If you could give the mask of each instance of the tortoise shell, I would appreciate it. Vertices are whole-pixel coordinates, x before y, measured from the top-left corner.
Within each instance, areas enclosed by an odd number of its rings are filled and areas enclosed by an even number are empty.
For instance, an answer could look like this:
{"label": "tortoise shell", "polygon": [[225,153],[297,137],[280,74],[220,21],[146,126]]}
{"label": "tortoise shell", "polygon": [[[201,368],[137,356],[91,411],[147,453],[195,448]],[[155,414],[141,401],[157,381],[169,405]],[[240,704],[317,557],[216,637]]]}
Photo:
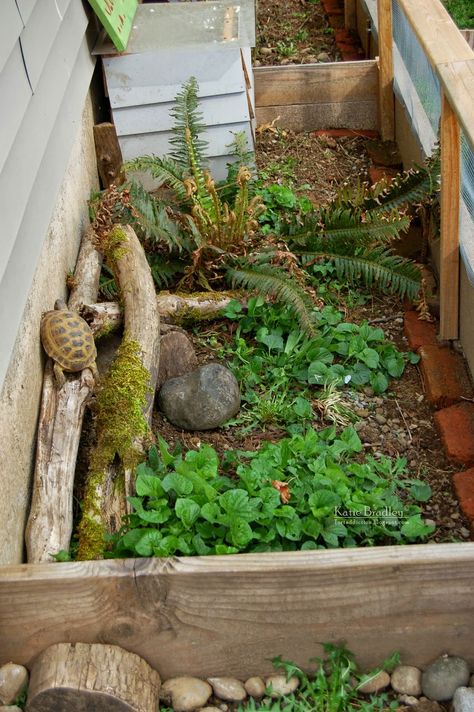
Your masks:
{"label": "tortoise shell", "polygon": [[56,309],[44,313],[41,322],[40,333],[43,346],[47,354],[63,369],[68,372],[78,372],[93,365],[96,359],[97,353],[92,332],[87,322],[75,312],[64,309]]}

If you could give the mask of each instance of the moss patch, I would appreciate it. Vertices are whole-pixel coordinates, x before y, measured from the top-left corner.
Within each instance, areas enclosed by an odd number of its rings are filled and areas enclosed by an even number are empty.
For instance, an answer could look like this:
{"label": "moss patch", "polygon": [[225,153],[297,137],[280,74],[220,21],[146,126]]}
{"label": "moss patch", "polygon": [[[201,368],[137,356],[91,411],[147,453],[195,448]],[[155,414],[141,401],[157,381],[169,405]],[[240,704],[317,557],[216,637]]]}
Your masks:
{"label": "moss patch", "polygon": [[97,412],[96,419],[97,441],[91,456],[90,468],[83,503],[83,515],[79,528],[79,540],[78,559],[99,559],[103,554],[105,538],[105,528],[102,518],[102,507],[101,494],[104,488],[108,469],[111,463],[119,459],[121,474],[124,469],[134,468],[143,457],[141,450],[137,446],[137,442],[148,434],[148,426],[143,414],[146,407],[146,398],[149,391],[150,374],[142,363],[139,344],[125,335],[122,344],[97,396]]}

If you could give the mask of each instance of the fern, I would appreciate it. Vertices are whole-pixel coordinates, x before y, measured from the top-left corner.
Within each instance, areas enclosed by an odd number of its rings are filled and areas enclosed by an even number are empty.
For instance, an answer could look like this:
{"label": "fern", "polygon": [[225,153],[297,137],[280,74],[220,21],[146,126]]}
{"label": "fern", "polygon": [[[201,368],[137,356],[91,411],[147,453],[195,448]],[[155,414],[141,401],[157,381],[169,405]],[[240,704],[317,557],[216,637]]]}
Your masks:
{"label": "fern", "polygon": [[246,289],[253,290],[265,296],[272,296],[290,307],[297,318],[303,330],[310,335],[314,335],[316,323],[313,314],[314,307],[304,289],[283,270],[269,264],[256,265],[235,262],[235,265],[226,265],[226,275],[233,286],[240,286]]}
{"label": "fern", "polygon": [[178,222],[168,214],[168,208],[149,193],[138,183],[131,181],[127,184],[133,207],[129,221],[136,226],[145,240],[151,240],[156,243],[166,245],[171,253],[176,250],[180,252],[187,248],[187,242]]}
{"label": "fern", "polygon": [[[198,84],[195,77],[190,77],[176,97],[174,106],[170,113],[175,120],[173,128],[173,137],[169,140],[174,149],[169,156],[177,163],[186,174],[192,176],[196,181],[196,170],[201,172],[206,168],[205,155],[209,144],[204,140],[200,136],[205,129],[205,125],[202,120],[202,115],[198,110]],[[190,144],[193,150],[190,155]]]}
{"label": "fern", "polygon": [[173,191],[178,201],[184,203],[188,202],[189,197],[185,182],[185,172],[174,160],[168,157],[149,156],[145,155],[136,158],[129,161],[124,164],[124,169],[127,173],[139,171],[144,172],[148,172],[151,176],[159,181],[160,185],[166,185]]}

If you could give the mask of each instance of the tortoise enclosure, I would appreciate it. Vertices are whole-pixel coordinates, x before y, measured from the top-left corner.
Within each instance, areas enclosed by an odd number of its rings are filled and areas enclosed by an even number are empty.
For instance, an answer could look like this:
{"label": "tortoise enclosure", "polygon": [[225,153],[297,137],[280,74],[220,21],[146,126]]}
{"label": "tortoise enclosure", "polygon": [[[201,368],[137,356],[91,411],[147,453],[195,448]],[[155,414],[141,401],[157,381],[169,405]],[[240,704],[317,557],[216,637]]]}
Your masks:
{"label": "tortoise enclosure", "polygon": [[[271,671],[270,659],[278,653],[304,667],[310,657],[320,653],[319,643],[344,640],[364,667],[375,666],[395,649],[399,651],[405,664],[425,665],[442,651],[461,656],[474,666],[474,604],[472,596],[474,581],[474,543],[431,543],[423,545],[388,546],[376,548],[156,559],[132,559],[7,566],[0,570],[1,663],[11,660],[28,665],[46,647],[56,642],[113,643],[141,656],[165,678],[183,674],[205,677],[212,675],[234,675],[239,678]],[[380,130],[383,139],[394,138],[393,96],[382,46],[380,60],[300,66],[256,67],[255,86],[258,123],[271,125],[278,116],[280,125],[291,132],[331,128]],[[447,189],[442,197],[446,213],[442,227],[441,258],[441,331],[446,338],[456,338],[457,242],[454,251],[457,196],[452,179],[455,150],[457,105],[465,100],[472,77],[472,61],[469,56],[471,76],[461,85],[450,75],[450,63],[457,46],[455,42],[437,61],[446,80],[443,106],[448,122],[442,129],[443,172]],[[410,17],[421,22],[425,1],[403,0]],[[346,23],[354,22],[354,3],[346,1]],[[439,38],[439,23],[425,30],[433,33],[428,48]],[[383,27],[379,25],[379,43],[383,44]]]}

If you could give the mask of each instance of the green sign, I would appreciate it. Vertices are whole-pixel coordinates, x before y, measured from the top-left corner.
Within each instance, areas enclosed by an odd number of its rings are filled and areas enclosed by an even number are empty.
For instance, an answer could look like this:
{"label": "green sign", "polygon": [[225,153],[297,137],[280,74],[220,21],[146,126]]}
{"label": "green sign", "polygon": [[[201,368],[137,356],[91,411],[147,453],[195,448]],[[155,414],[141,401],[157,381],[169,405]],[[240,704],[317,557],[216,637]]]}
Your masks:
{"label": "green sign", "polygon": [[89,2],[108,34],[117,50],[121,52],[126,49],[138,3],[138,0],[89,0]]}

